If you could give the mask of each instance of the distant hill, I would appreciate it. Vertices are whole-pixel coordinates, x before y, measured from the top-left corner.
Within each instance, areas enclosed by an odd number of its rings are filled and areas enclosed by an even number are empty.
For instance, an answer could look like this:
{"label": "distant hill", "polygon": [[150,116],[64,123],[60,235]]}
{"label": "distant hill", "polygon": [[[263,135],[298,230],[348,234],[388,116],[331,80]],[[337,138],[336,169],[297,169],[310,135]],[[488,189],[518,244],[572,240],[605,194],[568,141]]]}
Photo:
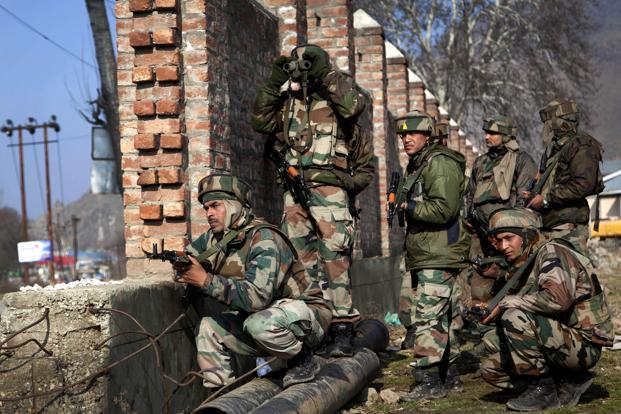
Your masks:
{"label": "distant hill", "polygon": [[[118,246],[123,246],[123,206],[121,194],[102,194],[96,195],[87,193],[77,200],[64,206],[57,202],[53,209],[53,220],[55,228],[63,234],[63,245],[72,246],[73,235],[71,224],[72,215],[77,216],[80,220],[77,227],[78,231],[78,250],[104,250],[117,251]],[[29,223],[29,235],[31,240],[40,239],[47,239],[47,233],[46,214]],[[60,223],[58,219],[60,215]]]}

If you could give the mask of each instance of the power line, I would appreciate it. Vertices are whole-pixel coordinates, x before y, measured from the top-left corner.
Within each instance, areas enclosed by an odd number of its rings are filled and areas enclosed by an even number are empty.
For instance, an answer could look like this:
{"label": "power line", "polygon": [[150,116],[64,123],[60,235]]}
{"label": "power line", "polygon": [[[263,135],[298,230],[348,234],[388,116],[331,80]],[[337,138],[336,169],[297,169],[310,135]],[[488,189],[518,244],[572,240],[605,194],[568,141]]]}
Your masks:
{"label": "power line", "polygon": [[51,39],[47,36],[25,21],[0,4],[0,10],[2,10],[8,14],[30,30],[34,32],[43,38],[74,58],[78,60],[96,70],[97,70],[97,67],[90,63],[86,61],[63,46]]}

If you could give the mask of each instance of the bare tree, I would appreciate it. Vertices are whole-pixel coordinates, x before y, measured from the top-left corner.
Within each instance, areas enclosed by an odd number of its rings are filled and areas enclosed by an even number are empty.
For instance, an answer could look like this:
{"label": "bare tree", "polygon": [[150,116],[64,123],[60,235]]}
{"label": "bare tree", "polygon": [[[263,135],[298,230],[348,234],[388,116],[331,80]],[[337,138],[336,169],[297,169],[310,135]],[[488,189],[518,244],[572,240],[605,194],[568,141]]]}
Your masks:
{"label": "bare tree", "polygon": [[[100,80],[100,85],[97,98],[89,102],[91,109],[91,114],[87,115],[82,113],[89,123],[105,127],[110,137],[116,165],[118,187],[122,189],[121,176],[121,163],[120,140],[117,81],[117,67],[109,24],[104,0],[86,0],[86,4],[93,35]],[[101,118],[102,112],[106,119]]]}
{"label": "bare tree", "polygon": [[585,97],[595,92],[594,73],[587,36],[592,27],[588,10],[596,0],[355,0],[356,5],[365,9],[383,25],[387,38],[407,54],[414,71],[420,75],[439,102],[466,131],[480,138],[482,119],[486,114],[498,113],[513,116],[519,124],[523,143],[530,149],[540,147],[540,124],[537,112],[546,102],[557,97],[572,97],[586,106]]}

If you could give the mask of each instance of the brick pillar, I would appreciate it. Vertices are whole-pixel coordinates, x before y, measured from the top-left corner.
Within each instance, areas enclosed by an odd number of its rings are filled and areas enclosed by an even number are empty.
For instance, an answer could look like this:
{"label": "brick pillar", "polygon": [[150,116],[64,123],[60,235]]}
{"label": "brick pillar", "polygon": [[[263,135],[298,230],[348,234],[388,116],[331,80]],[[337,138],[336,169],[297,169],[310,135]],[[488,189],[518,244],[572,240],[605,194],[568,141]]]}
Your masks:
{"label": "brick pillar", "polygon": [[409,98],[410,102],[409,104],[410,110],[414,110],[425,111],[426,107],[425,96],[425,87],[423,82],[421,78],[412,71],[413,70],[408,69],[408,80]]}
{"label": "brick pillar", "polygon": [[355,70],[353,56],[354,45],[353,34],[353,19],[350,0],[307,0],[306,5],[308,36],[308,43],[316,44],[322,47],[330,54],[333,63],[339,69],[343,71],[348,72],[353,76]]}
{"label": "brick pillar", "polygon": [[391,43],[386,41],[385,43],[387,82],[387,94],[388,108],[392,113],[396,117],[403,115],[410,110],[408,77],[407,66],[407,62],[402,52]]}
{"label": "brick pillar", "polygon": [[179,43],[178,9],[174,0],[132,0],[117,2],[118,62],[118,81],[120,101],[125,230],[128,277],[141,277],[169,273],[169,265],[144,260],[144,251],[151,251],[153,243],[162,248],[178,250],[184,248],[187,238],[187,196],[183,182],[182,170],[187,160],[187,151],[182,133],[181,87],[178,75],[180,58]]}
{"label": "brick pillar", "polygon": [[307,25],[306,14],[307,12],[305,0],[261,0],[260,2],[278,18],[279,26],[278,26],[280,42],[280,53],[283,55],[289,55],[292,49],[296,46],[307,42]]}
{"label": "brick pillar", "polygon": [[458,135],[459,128],[457,123],[452,119],[450,119],[449,122],[449,127],[450,129],[448,143],[448,148],[459,152],[459,133]]}
{"label": "brick pillar", "polygon": [[439,106],[438,109],[439,118],[438,120],[440,121],[449,122],[450,118],[449,113],[441,106]]}
{"label": "brick pillar", "polygon": [[425,93],[425,111],[435,119],[438,119],[439,115],[439,109],[438,111],[439,106],[438,102],[434,95],[428,90],[426,88]]}
{"label": "brick pillar", "polygon": [[465,157],[466,153],[466,141],[465,134],[459,127],[458,132],[458,151],[464,155]]}
{"label": "brick pillar", "polygon": [[[377,192],[375,200],[379,205],[383,205],[388,184],[387,155],[387,140],[395,138],[387,136],[388,127],[390,120],[387,108],[387,102],[386,89],[387,85],[386,72],[385,50],[383,28],[363,10],[359,8],[354,15],[355,42],[356,56],[356,82],[373,96],[373,143],[376,160],[376,175],[374,185]],[[383,214],[379,212],[376,220],[379,224],[380,245],[382,249],[376,254],[386,256],[390,254],[389,230]]]}
{"label": "brick pillar", "polygon": [[473,149],[473,145],[469,138],[465,138],[465,149],[466,165],[467,169],[471,171],[471,169],[473,165],[475,157]]}

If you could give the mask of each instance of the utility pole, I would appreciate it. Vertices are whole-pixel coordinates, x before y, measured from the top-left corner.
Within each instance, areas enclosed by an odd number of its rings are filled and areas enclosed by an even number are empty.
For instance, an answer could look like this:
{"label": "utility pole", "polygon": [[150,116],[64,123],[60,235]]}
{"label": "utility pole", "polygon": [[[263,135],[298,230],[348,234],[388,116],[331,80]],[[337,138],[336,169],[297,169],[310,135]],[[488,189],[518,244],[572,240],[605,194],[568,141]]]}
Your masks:
{"label": "utility pole", "polygon": [[[22,141],[22,132],[24,129],[34,135],[36,130],[42,128],[44,131],[44,142],[34,142],[28,145],[35,145],[44,144],[45,152],[46,182],[47,210],[47,220],[48,234],[51,250],[51,259],[48,264],[50,284],[55,285],[54,270],[54,246],[52,222],[50,177],[49,170],[48,143],[59,142],[56,140],[48,141],[47,129],[52,127],[56,132],[60,131],[60,127],[54,115],[53,114],[48,122],[38,125],[33,117],[28,117],[28,123],[24,125],[13,125],[12,120],[7,120],[5,125],[0,131],[5,133],[10,137],[13,131],[18,130],[21,175],[20,182],[22,197],[22,235],[27,242],[27,226],[26,203],[23,166],[23,154],[22,147],[25,145]],[[24,274],[24,282],[27,286],[29,282],[27,269]],[[8,146],[14,146],[13,144]]]}
{"label": "utility pole", "polygon": [[[10,118],[1,129],[1,132],[6,134],[10,138],[16,129],[18,133],[18,149],[19,155],[20,177],[21,210],[21,225],[22,241],[28,241],[28,223],[26,204],[25,179],[24,168],[23,145],[23,132],[24,126],[20,125],[14,126]],[[28,263],[22,263],[23,275],[23,282],[24,286],[29,285],[29,268]]]}
{"label": "utility pole", "polygon": [[77,226],[80,220],[77,216],[73,215],[72,215],[71,219],[72,223],[73,235],[73,247],[74,257],[73,276],[74,280],[77,280],[77,271],[78,249]]}

